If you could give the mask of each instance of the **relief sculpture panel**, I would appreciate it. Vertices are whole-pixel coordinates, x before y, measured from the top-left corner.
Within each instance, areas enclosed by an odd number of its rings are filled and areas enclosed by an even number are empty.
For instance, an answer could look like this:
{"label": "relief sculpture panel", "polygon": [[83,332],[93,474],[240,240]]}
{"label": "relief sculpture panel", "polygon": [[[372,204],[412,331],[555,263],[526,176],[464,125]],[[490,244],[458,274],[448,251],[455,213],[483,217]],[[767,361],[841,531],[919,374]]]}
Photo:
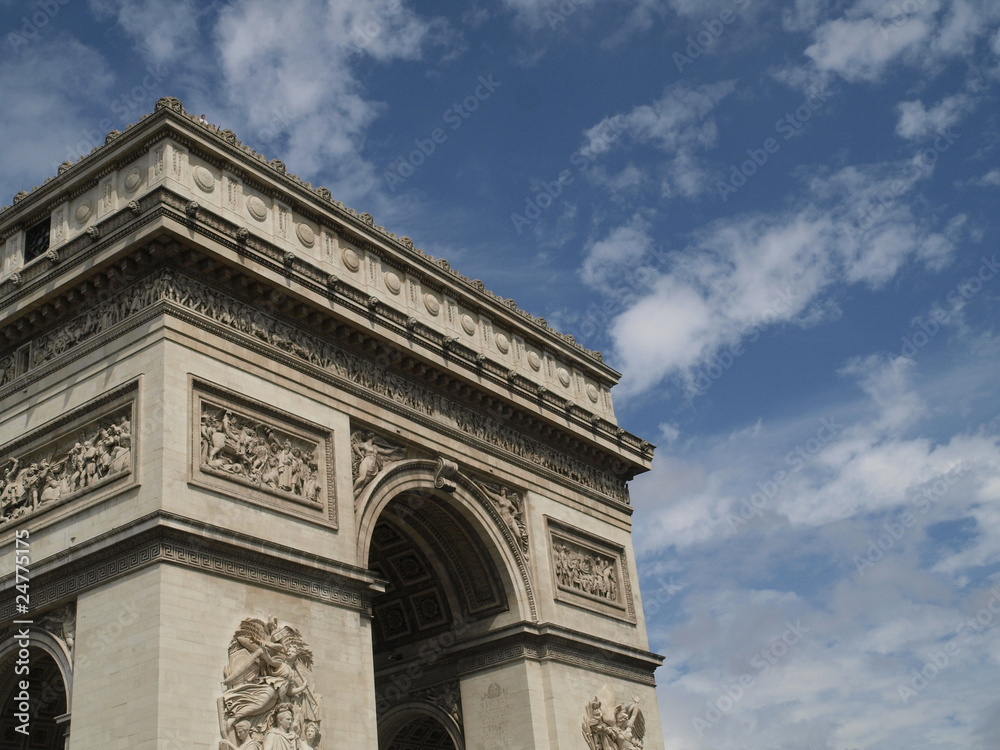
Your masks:
{"label": "relief sculpture panel", "polygon": [[193,447],[193,481],[280,509],[331,523],[335,522],[332,482],[331,435],[320,428],[233,394],[228,394],[200,382],[194,387],[195,443]]}
{"label": "relief sculpture panel", "polygon": [[551,569],[556,599],[634,623],[635,615],[624,548],[549,518],[548,525]]}
{"label": "relief sculpture panel", "polygon": [[63,425],[40,429],[14,446],[9,446],[0,452],[0,524],[6,524],[25,516],[108,486],[132,473],[134,464],[133,437],[133,403],[127,402],[95,416],[81,416],[75,419],[70,415],[59,420]]}

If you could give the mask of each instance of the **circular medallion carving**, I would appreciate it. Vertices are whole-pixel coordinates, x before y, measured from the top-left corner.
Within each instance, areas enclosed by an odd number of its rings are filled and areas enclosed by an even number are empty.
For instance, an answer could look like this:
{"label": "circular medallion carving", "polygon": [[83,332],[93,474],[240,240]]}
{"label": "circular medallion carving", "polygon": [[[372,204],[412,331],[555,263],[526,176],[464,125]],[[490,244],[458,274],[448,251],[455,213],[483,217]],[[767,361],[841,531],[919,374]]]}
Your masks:
{"label": "circular medallion carving", "polygon": [[142,182],[143,174],[141,169],[137,166],[131,168],[126,175],[124,181],[124,185],[127,192],[131,193],[138,189]]}
{"label": "circular medallion carving", "polygon": [[210,170],[203,166],[199,165],[194,167],[193,172],[194,180],[198,187],[205,192],[213,192],[215,185],[215,179]]}
{"label": "circular medallion carving", "polygon": [[431,315],[437,315],[440,310],[440,303],[434,295],[428,293],[424,295],[424,303],[427,310]]}
{"label": "circular medallion carving", "polygon": [[571,381],[570,374],[565,368],[561,367],[557,369],[557,375],[560,382],[564,387],[568,387]]}
{"label": "circular medallion carving", "polygon": [[527,356],[527,359],[529,364],[533,370],[539,370],[541,366],[541,359],[539,355],[534,351],[530,351]]}
{"label": "circular medallion carving", "polygon": [[476,331],[476,322],[469,314],[463,314],[461,317],[461,325],[464,331],[469,335],[473,335]]}
{"label": "circular medallion carving", "polygon": [[258,221],[264,221],[267,215],[267,209],[263,200],[259,197],[255,195],[251,195],[247,199],[246,203],[247,209],[251,216]]}
{"label": "circular medallion carving", "polygon": [[82,225],[89,219],[93,212],[93,202],[88,198],[84,198],[77,206],[74,215],[77,222]]}
{"label": "circular medallion carving", "polygon": [[510,346],[510,342],[506,335],[502,333],[497,333],[495,337],[496,345],[499,351],[504,354],[508,353]]}
{"label": "circular medallion carving", "polygon": [[345,266],[348,270],[355,272],[360,269],[360,257],[350,248],[344,248],[342,252],[342,259]]}
{"label": "circular medallion carving", "polygon": [[597,387],[593,384],[588,384],[586,390],[587,394],[591,401],[595,403],[598,401],[599,393]]}
{"label": "circular medallion carving", "polygon": [[304,247],[313,247],[316,239],[315,234],[309,226],[303,223],[299,223],[296,227],[296,236]]}
{"label": "circular medallion carving", "polygon": [[384,278],[387,289],[394,294],[399,294],[401,290],[401,282],[399,277],[394,272],[385,272]]}

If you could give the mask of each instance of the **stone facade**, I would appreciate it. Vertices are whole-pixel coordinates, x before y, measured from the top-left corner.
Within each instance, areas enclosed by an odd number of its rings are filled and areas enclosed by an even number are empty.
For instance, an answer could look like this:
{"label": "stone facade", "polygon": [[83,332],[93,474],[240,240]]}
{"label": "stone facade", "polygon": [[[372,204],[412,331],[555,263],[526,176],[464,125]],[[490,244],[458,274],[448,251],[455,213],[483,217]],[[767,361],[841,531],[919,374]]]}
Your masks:
{"label": "stone facade", "polygon": [[[231,132],[198,122],[174,99],[163,99],[152,113],[0,212],[0,668],[13,667],[20,621],[30,620],[36,676],[48,673],[52,698],[33,693],[53,748],[219,748],[223,750],[299,750],[306,747],[583,748],[662,746],[652,674],[660,659],[649,653],[631,550],[627,481],[650,466],[652,447],[616,424],[609,391],[619,376],[594,353],[387,230],[243,146]],[[18,567],[31,558],[27,611],[18,611]],[[36,246],[47,228],[48,248],[25,261],[27,236]]]}

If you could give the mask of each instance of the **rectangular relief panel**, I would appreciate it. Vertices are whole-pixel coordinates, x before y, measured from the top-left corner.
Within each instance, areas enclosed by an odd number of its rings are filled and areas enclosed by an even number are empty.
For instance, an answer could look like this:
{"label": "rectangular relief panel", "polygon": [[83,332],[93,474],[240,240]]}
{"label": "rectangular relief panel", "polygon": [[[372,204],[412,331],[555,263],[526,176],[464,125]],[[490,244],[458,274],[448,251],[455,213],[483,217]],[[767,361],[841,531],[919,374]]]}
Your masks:
{"label": "rectangular relief panel", "polygon": [[554,588],[556,600],[577,606],[632,623],[636,621],[625,551],[623,547],[613,544],[591,534],[546,517]]}
{"label": "rectangular relief panel", "polygon": [[210,384],[195,380],[192,387],[192,410],[191,483],[212,489],[287,513],[337,528],[337,517],[333,464],[333,433],[328,429]]}
{"label": "rectangular relief panel", "polygon": [[136,400],[139,385],[137,380],[115,389],[33,430],[0,448],[0,525],[9,525],[28,517],[34,518],[55,508],[86,498],[80,507],[85,507],[136,484]]}

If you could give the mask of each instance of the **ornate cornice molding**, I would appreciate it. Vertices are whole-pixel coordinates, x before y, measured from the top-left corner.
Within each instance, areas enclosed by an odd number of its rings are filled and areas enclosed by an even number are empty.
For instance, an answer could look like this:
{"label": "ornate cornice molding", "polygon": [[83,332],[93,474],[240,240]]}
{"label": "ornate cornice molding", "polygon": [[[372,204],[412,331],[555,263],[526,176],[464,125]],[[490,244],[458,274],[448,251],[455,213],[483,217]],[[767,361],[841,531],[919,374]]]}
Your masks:
{"label": "ornate cornice molding", "polygon": [[[365,581],[350,578],[327,567],[313,566],[281,556],[279,550],[269,551],[248,548],[205,536],[196,536],[188,530],[159,524],[136,530],[134,534],[75,560],[55,565],[33,576],[31,592],[32,608],[42,610],[74,599],[83,592],[153,565],[172,564],[249,584],[258,585],[292,595],[352,609],[365,614],[371,614],[371,602],[376,593],[368,589]],[[0,609],[0,623],[10,622],[15,616],[13,597],[4,597]],[[0,593],[9,590],[15,582],[11,574],[0,579]],[[34,564],[34,570],[44,569],[45,560]],[[160,513],[156,518],[161,521],[165,518]]]}
{"label": "ornate cornice molding", "polygon": [[[638,466],[630,466],[630,459],[615,458],[615,473],[632,477],[652,455],[651,444],[631,434],[606,419],[508,369],[508,365],[478,354],[470,348],[384,304],[373,307],[367,294],[317,268],[306,259],[295,257],[290,264],[283,250],[247,232],[244,228],[202,209],[195,219],[185,213],[186,198],[161,187],[142,197],[138,215],[124,208],[93,227],[101,237],[95,241],[81,235],[62,248],[57,270],[55,261],[37,260],[27,266],[20,285],[3,299],[5,304],[17,303],[55,282],[54,274],[63,277],[108,247],[159,219],[170,218],[213,243],[220,243],[260,269],[293,280],[304,289],[361,318],[367,318],[393,336],[407,340],[448,361],[449,366],[468,373],[470,378],[485,382],[537,405],[553,420],[572,423],[577,430],[616,444],[622,451],[633,456]],[[253,289],[268,300],[267,306],[307,318],[309,327],[317,325],[317,315],[329,316],[329,311],[311,309],[305,314],[303,305],[292,297],[221,264],[197,250],[169,241],[152,239],[145,245],[130,252],[111,273],[104,272],[85,280],[76,296],[92,303],[112,294],[112,289],[151,261],[150,256],[172,256],[199,275],[218,274],[224,283],[234,279],[250,293]],[[74,300],[70,299],[37,307],[29,314],[16,319],[0,333],[9,343],[45,327],[48,321]],[[492,397],[477,399],[501,417],[528,418],[527,428],[534,417]],[[380,358],[405,358],[391,343],[376,342]],[[590,444],[578,439],[572,450],[586,452]],[[471,391],[471,385],[462,383],[462,392]],[[328,327],[331,321],[325,320],[321,327]],[[551,424],[541,430],[553,430]]]}
{"label": "ornate cornice molding", "polygon": [[[113,171],[120,161],[127,162],[137,147],[155,143],[163,134],[147,132],[169,120],[183,131],[204,139],[223,151],[229,157],[253,171],[259,170],[311,207],[314,214],[331,213],[342,223],[343,229],[363,244],[371,238],[384,243],[428,272],[446,275],[449,282],[459,284],[467,295],[501,306],[534,329],[612,372],[604,363],[600,351],[586,349],[572,336],[553,329],[546,320],[520,309],[514,300],[504,298],[488,290],[481,280],[467,278],[451,267],[447,260],[433,258],[415,246],[411,238],[398,236],[377,224],[371,214],[357,211],[334,199],[326,187],[316,187],[288,172],[283,162],[277,159],[269,159],[242,143],[232,131],[201,122],[186,111],[178,98],[164,97],[157,101],[153,113],[143,115],[138,122],[126,126],[124,132],[113,130],[106,137],[105,144],[80,157],[76,163],[63,162],[57,174],[29,191],[21,191],[15,196],[13,205],[0,207],[0,224],[23,213],[42,213],[46,199],[56,206],[53,193],[82,175],[108,153],[125,148],[119,159],[103,168],[102,174]],[[208,163],[219,160],[211,154],[201,154]]]}
{"label": "ornate cornice molding", "polygon": [[[38,378],[107,339],[105,335],[135,327],[137,319],[147,320],[159,312],[169,314],[216,333],[272,359],[278,359],[391,411],[465,440],[475,439],[485,451],[522,463],[532,471],[543,471],[598,499],[628,505],[625,475],[615,473],[613,462],[621,460],[601,453],[587,453],[587,460],[571,456],[556,447],[525,435],[526,430],[511,426],[516,420],[502,420],[424,385],[413,376],[417,372],[401,373],[388,362],[364,356],[263,312],[260,307],[166,268],[122,290],[68,322],[51,326],[31,342],[30,369],[9,378],[0,366],[0,399],[18,389],[26,377]],[[593,465],[603,456],[610,468],[601,470]],[[559,436],[549,426],[543,425],[543,431]],[[6,358],[0,352],[0,365]],[[434,372],[432,381],[441,376]]]}
{"label": "ornate cornice molding", "polygon": [[625,647],[568,630],[549,626],[520,623],[493,633],[475,643],[457,645],[447,650],[421,649],[421,655],[377,671],[376,682],[385,685],[405,679],[408,691],[440,683],[462,675],[525,659],[555,662],[645,685],[655,686],[654,671],[662,662],[662,658],[649,652]]}

